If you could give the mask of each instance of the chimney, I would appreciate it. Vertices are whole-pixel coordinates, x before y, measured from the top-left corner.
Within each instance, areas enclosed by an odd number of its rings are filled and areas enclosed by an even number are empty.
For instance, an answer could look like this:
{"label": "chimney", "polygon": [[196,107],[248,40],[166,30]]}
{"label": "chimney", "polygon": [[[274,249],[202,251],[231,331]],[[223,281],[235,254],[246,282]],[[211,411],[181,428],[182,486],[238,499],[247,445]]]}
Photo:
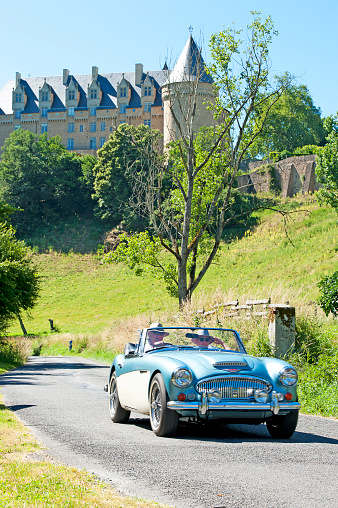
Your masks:
{"label": "chimney", "polygon": [[97,80],[98,76],[98,67],[94,66],[92,66],[92,80],[95,81]]}
{"label": "chimney", "polygon": [[69,70],[67,69],[63,69],[63,85],[67,85],[68,80],[69,76]]}
{"label": "chimney", "polygon": [[20,82],[21,78],[21,74],[18,72],[16,72],[15,85],[16,88]]}
{"label": "chimney", "polygon": [[140,86],[142,81],[143,73],[143,66],[141,63],[137,63],[136,65],[135,63],[135,84],[136,86]]}

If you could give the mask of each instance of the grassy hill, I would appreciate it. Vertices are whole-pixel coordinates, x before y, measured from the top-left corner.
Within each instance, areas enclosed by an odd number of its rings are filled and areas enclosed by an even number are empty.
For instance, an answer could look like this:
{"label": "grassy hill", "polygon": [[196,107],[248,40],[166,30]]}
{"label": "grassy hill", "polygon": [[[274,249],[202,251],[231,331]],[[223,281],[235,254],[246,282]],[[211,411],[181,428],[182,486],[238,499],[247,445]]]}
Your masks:
{"label": "grassy hill", "polygon": [[[256,213],[256,227],[236,231],[237,239],[223,244],[218,260],[210,269],[195,294],[192,305],[199,308],[224,299],[239,298],[242,303],[247,298],[262,298],[271,297],[274,303],[283,303],[287,300],[301,312],[315,311],[314,301],[318,296],[317,282],[322,276],[338,269],[338,216],[330,207],[319,207],[315,198],[296,197],[285,202],[284,206],[292,211],[286,226],[282,215],[269,210]],[[97,255],[83,252],[93,250],[95,245],[101,241],[97,226],[73,223],[70,227],[61,226],[64,230],[53,231],[28,240],[34,249],[36,261],[43,276],[41,297],[30,318],[23,317],[29,334],[49,333],[49,319],[53,319],[54,323],[61,332],[83,333],[100,331],[118,319],[143,314],[150,320],[160,319],[161,315],[176,312],[177,302],[168,296],[163,285],[155,279],[137,277],[124,267],[103,265]],[[18,323],[13,323],[9,334],[22,334]],[[71,238],[74,238],[74,246],[78,253],[70,249]],[[66,253],[56,252],[66,244]],[[47,248],[48,252],[38,253]]]}

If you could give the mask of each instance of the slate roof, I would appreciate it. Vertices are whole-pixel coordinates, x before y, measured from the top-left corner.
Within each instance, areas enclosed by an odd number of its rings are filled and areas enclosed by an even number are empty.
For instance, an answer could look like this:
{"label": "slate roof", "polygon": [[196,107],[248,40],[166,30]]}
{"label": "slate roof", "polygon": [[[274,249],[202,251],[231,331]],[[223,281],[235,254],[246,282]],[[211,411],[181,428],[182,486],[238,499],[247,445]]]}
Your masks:
{"label": "slate roof", "polygon": [[[134,108],[141,107],[141,86],[135,84],[135,72],[126,73],[121,73],[99,74],[97,79],[100,84],[102,95],[101,103],[98,108],[105,109],[113,109],[117,107],[117,88],[123,77],[130,83],[132,90],[130,102],[128,107]],[[27,102],[23,113],[34,113],[39,111],[38,104],[39,90],[43,85],[45,81],[45,77],[31,77],[22,79],[21,83],[25,88],[27,95]],[[51,107],[51,111],[61,111],[66,109],[65,104],[65,94],[66,88],[63,82],[63,76],[51,76],[46,78],[46,82],[52,87],[54,94],[54,99]],[[12,114],[12,92],[15,87],[15,79],[9,81],[0,91],[0,115],[7,114]],[[92,74],[83,75],[69,76],[68,81],[73,77],[74,81],[79,85],[80,97],[78,105],[78,109],[87,108],[87,88],[92,82]],[[156,95],[154,103],[155,106],[161,106],[162,102],[160,90],[166,79],[166,73],[161,70],[159,71],[150,71],[149,76],[151,77],[156,90]],[[147,74],[143,74],[144,80]]]}
{"label": "slate roof", "polygon": [[171,73],[167,82],[175,83],[184,81],[185,80],[191,80],[198,77],[200,82],[213,83],[211,76],[206,73],[204,60],[199,49],[191,35],[190,36],[174,68]]}

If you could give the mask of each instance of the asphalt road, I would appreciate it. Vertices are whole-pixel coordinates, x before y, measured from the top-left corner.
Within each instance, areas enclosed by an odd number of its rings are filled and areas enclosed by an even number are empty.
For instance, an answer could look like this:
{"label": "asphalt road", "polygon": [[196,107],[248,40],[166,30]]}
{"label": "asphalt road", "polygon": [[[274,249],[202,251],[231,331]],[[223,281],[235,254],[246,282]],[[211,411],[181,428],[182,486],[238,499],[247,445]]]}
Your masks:
{"label": "asphalt road", "polygon": [[112,483],[115,488],[127,494],[166,503],[177,508],[225,508],[241,507],[278,508],[289,506],[300,508],[338,506],[338,421],[319,417],[301,416],[296,432],[290,440],[280,441],[270,438],[265,426],[228,425],[206,428],[200,425],[181,425],[175,438],[157,438],[151,430],[148,418],[133,414],[128,424],[112,424],[108,411],[108,397],[102,388],[107,382],[109,367],[86,359],[70,357],[31,357],[25,366],[0,376],[0,384],[5,404],[11,408],[47,448],[48,454],[58,461],[87,470]]}

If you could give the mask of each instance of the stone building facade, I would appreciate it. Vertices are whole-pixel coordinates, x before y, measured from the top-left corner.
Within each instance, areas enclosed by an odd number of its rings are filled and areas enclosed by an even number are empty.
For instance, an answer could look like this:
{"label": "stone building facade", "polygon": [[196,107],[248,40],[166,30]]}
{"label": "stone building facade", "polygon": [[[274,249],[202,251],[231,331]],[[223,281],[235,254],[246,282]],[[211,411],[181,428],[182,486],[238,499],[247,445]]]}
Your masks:
{"label": "stone building facade", "polygon": [[[200,74],[197,84],[198,97],[196,118],[194,126],[196,130],[202,125],[213,125],[213,118],[202,102],[207,98],[212,99],[213,94],[211,78],[205,73],[203,58],[191,35],[173,70],[169,71],[166,65],[162,70],[145,72],[141,63],[136,64],[134,72],[104,74],[100,74],[98,68],[93,65],[91,75],[72,75],[68,69],[64,69],[61,76],[23,78],[17,71],[15,79],[8,82],[0,91],[0,149],[11,132],[21,127],[35,134],[47,132],[49,136],[60,136],[63,144],[68,150],[94,154],[108,139],[111,133],[122,123],[138,126],[142,124],[158,130],[165,134],[165,143],[172,140],[178,133],[174,131],[171,115],[173,100],[179,107],[176,112],[181,122],[183,118],[182,101],[188,98],[186,92],[179,94],[178,89],[188,88],[182,81],[193,78],[196,84],[196,68]],[[179,76],[182,83],[177,82]]]}

